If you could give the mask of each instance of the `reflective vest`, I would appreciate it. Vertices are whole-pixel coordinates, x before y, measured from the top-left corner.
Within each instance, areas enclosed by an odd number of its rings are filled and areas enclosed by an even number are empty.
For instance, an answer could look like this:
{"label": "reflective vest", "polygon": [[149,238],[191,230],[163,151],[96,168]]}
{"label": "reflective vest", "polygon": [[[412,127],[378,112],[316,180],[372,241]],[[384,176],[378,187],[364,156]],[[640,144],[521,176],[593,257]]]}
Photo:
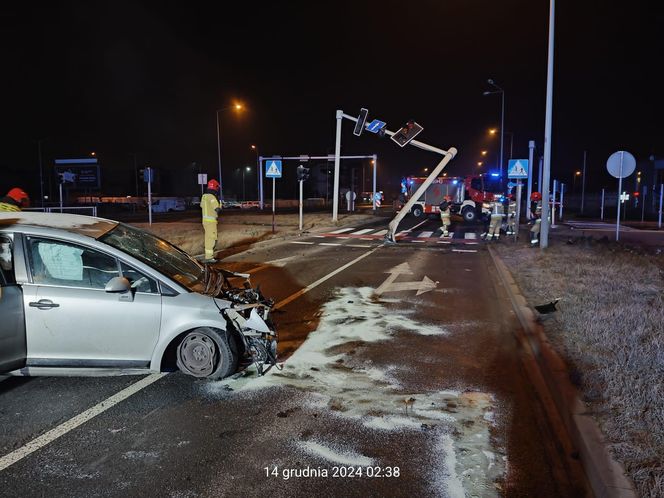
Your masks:
{"label": "reflective vest", "polygon": [[508,214],[513,215],[517,214],[516,213],[516,206],[517,208],[516,202],[510,202],[508,208]]}
{"label": "reflective vest", "polygon": [[503,208],[503,204],[499,202],[494,202],[493,205],[492,216],[502,216],[504,212]]}
{"label": "reflective vest", "polygon": [[20,207],[16,206],[16,205],[5,202],[0,202],[0,212],[19,212],[21,211]]}
{"label": "reflective vest", "polygon": [[216,209],[220,207],[219,202],[215,195],[209,193],[205,193],[201,198],[202,220],[204,222],[210,222],[217,223],[217,214]]}

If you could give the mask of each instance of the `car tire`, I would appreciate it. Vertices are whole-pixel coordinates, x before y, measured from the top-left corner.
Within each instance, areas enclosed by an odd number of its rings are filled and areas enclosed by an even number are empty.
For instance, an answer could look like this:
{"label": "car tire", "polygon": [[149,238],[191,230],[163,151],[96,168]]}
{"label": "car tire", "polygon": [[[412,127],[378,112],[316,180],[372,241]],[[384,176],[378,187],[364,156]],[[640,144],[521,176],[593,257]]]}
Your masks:
{"label": "car tire", "polygon": [[237,365],[237,356],[233,354],[225,331],[219,331],[206,327],[201,327],[188,332],[177,347],[176,356],[176,362],[179,369],[184,373],[195,377],[213,379],[211,380],[221,379],[230,375],[235,372]]}
{"label": "car tire", "polygon": [[473,208],[469,206],[468,206],[463,209],[462,214],[465,223],[471,223],[475,222],[477,218],[477,214]]}
{"label": "car tire", "polygon": [[422,206],[418,205],[415,205],[411,210],[412,213],[414,217],[418,218],[422,216],[424,211],[423,210]]}

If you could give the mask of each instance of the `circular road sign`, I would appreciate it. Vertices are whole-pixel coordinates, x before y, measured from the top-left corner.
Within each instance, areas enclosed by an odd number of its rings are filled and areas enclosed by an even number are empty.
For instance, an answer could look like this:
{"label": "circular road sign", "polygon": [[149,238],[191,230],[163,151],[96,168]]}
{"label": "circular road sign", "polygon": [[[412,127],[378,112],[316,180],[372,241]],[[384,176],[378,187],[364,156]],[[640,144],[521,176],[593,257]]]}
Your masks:
{"label": "circular road sign", "polygon": [[631,175],[634,171],[636,167],[636,161],[633,155],[626,151],[616,151],[607,159],[607,170],[614,178],[625,178]]}
{"label": "circular road sign", "polygon": [[347,200],[351,201],[351,197],[352,195],[352,200],[355,200],[357,196],[355,192],[349,191],[347,191],[345,196]]}

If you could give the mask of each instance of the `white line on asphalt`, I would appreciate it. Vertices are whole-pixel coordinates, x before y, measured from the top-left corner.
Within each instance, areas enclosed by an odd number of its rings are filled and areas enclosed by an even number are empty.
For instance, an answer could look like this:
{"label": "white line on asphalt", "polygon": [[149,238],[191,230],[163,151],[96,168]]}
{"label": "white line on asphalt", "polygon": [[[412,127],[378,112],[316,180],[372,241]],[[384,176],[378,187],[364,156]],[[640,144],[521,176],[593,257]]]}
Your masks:
{"label": "white line on asphalt", "polygon": [[360,237],[359,240],[366,240],[370,241],[375,240],[374,238]]}
{"label": "white line on asphalt", "polygon": [[338,243],[321,243],[318,245],[327,246],[339,246],[343,244]]}
{"label": "white line on asphalt", "polygon": [[352,232],[352,235],[361,235],[366,234],[374,230],[373,228],[367,228],[369,229],[364,229],[356,231],[357,232]]}
{"label": "white line on asphalt", "polygon": [[369,245],[353,244],[346,244],[345,247],[363,248],[370,248],[373,246]]}
{"label": "white line on asphalt", "polygon": [[296,241],[290,241],[290,243],[295,244],[313,245],[314,243],[314,242]]}
{"label": "white line on asphalt", "polygon": [[314,282],[308,286],[298,291],[284,299],[275,305],[274,308],[277,309],[282,307],[306,293],[332,277],[358,262],[370,255],[382,247],[383,246],[377,246],[377,247],[363,254],[357,258],[342,266],[325,276]]}
{"label": "white line on asphalt", "polygon": [[480,243],[476,242],[466,242],[466,245],[477,245]]}
{"label": "white line on asphalt", "polygon": [[425,232],[421,232],[418,236],[418,238],[429,238],[434,233],[431,231],[423,231]]}
{"label": "white line on asphalt", "polygon": [[343,228],[338,230],[330,232],[332,234],[340,234],[345,232],[349,232],[350,231],[355,230],[355,228]]}
{"label": "white line on asphalt", "polygon": [[381,236],[387,234],[388,230],[381,230],[377,232],[372,235],[378,236]]}
{"label": "white line on asphalt", "polygon": [[426,241],[422,240],[412,240],[413,243],[426,243]]}
{"label": "white line on asphalt", "polygon": [[475,239],[477,238],[477,234],[473,232],[466,232],[464,236],[465,239]]}
{"label": "white line on asphalt", "polygon": [[450,244],[453,242],[449,241],[437,241],[438,244]]}
{"label": "white line on asphalt", "polygon": [[155,373],[147,376],[85,411],[64,422],[40,436],[34,439],[23,446],[0,458],[0,472],[27,456],[52,442],[100,414],[114,406],[163,377],[167,373]]}
{"label": "white line on asphalt", "polygon": [[479,251],[475,250],[471,250],[457,249],[452,249],[452,252],[470,253],[476,253]]}
{"label": "white line on asphalt", "polygon": [[319,235],[315,235],[312,237],[317,238],[326,238],[325,236]]}

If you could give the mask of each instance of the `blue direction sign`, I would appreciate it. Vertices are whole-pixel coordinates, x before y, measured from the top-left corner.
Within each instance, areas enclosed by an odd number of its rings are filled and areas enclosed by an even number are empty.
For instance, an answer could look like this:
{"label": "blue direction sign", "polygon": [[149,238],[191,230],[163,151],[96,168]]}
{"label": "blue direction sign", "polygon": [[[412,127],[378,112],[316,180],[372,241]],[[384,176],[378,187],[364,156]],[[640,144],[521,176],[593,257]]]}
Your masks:
{"label": "blue direction sign", "polygon": [[508,161],[507,177],[511,179],[528,179],[528,171],[529,163],[528,159],[512,159]]}
{"label": "blue direction sign", "polygon": [[376,119],[373,120],[373,121],[366,126],[367,131],[374,133],[378,133],[380,130],[386,126],[386,123]]}
{"label": "blue direction sign", "polygon": [[282,178],[282,160],[267,160],[266,163],[266,178]]}

